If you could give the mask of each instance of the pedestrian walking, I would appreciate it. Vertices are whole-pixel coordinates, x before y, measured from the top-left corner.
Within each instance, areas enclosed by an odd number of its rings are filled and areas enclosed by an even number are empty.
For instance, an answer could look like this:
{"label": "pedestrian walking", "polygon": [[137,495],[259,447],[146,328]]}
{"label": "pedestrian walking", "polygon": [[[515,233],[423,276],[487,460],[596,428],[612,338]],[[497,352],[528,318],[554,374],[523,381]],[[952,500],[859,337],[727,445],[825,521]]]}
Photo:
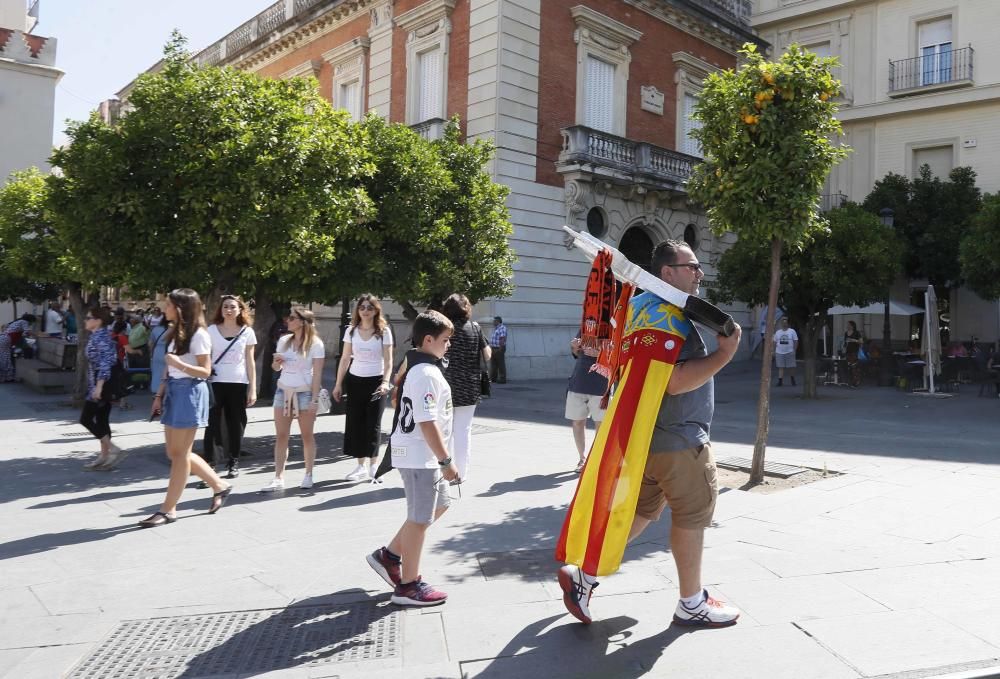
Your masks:
{"label": "pedestrian walking", "polygon": [[310,490],[313,486],[313,475],[316,452],[314,430],[325,358],[325,348],[317,333],[314,313],[302,307],[293,307],[285,322],[289,333],[279,339],[271,364],[272,370],[281,372],[273,402],[276,437],[274,449],[275,467],[275,476],[261,491],[268,493],[280,491],[285,488],[284,475],[288,454],[291,425],[293,420],[298,421],[302,442],[305,465],[305,473],[299,487]]}
{"label": "pedestrian walking", "polygon": [[367,292],[359,297],[343,338],[344,349],[338,366],[336,383],[332,396],[338,402],[346,398],[346,416],[343,449],[346,455],[356,458],[357,464],[354,470],[347,475],[347,480],[359,480],[374,479],[381,440],[381,422],[386,403],[386,396],[392,390],[391,375],[393,360],[393,338],[391,330],[383,316],[380,301]]}
{"label": "pedestrian walking", "polygon": [[212,347],[212,369],[211,384],[214,394],[214,405],[210,410],[203,448],[208,464],[215,464],[216,447],[221,448],[225,454],[227,469],[226,479],[236,478],[239,474],[239,460],[242,441],[247,422],[247,409],[256,402],[256,370],[254,352],[257,343],[247,306],[239,296],[223,294],[209,330]]}
{"label": "pedestrian walking", "polygon": [[426,531],[450,506],[448,481],[460,479],[449,449],[453,423],[452,393],[439,365],[447,351],[453,328],[448,318],[435,310],[418,314],[413,327],[413,339],[416,349],[407,353],[407,370],[402,379],[391,444],[392,463],[399,471],[403,481],[407,512],[406,519],[392,540],[366,557],[370,566],[393,590],[391,602],[398,605],[430,606],[444,604],[448,595],[424,582],[420,573],[420,564]]}
{"label": "pedestrian walking", "polygon": [[482,396],[481,360],[488,363],[491,357],[491,349],[484,337],[479,324],[471,320],[472,306],[467,297],[458,292],[448,297],[441,311],[452,322],[454,329],[449,348],[445,356],[444,375],[451,389],[454,409],[453,446],[452,453],[462,482],[468,479],[472,453],[472,423],[476,408]]}
{"label": "pedestrian walking", "polygon": [[796,362],[796,355],[799,339],[795,330],[789,327],[788,317],[783,316],[780,321],[780,327],[775,333],[773,337],[775,363],[778,370],[777,386],[783,386],[783,379],[787,369],[789,372],[791,385],[796,386],[795,374]]}
{"label": "pedestrian walking", "polygon": [[86,471],[110,471],[124,458],[124,452],[110,440],[112,435],[109,422],[112,405],[110,395],[106,393],[105,386],[111,380],[112,370],[117,361],[117,346],[110,333],[111,314],[107,308],[94,307],[88,310],[85,316],[85,328],[90,334],[86,347],[88,388],[79,422],[100,442],[100,452],[98,456],[83,466]]}
{"label": "pedestrian walking", "polygon": [[210,466],[192,452],[197,429],[207,425],[210,395],[207,381],[211,373],[211,339],[206,329],[202,302],[195,290],[180,288],[168,293],[164,310],[166,318],[173,324],[174,336],[167,348],[166,362],[167,378],[161,384],[154,398],[151,409],[151,417],[160,416],[164,428],[166,452],[170,462],[170,476],[166,496],[159,510],[138,524],[145,528],[158,527],[176,521],[176,508],[188,479],[192,472],[212,488],[213,494],[208,513],[215,514],[225,503],[233,487],[220,478]]}
{"label": "pedestrian walking", "polygon": [[492,356],[490,363],[490,379],[492,383],[502,384],[506,383],[507,379],[505,357],[508,335],[508,331],[500,316],[495,316],[493,322],[494,328],[491,334],[490,345]]}
{"label": "pedestrian walking", "polygon": [[578,455],[578,463],[575,470],[578,474],[583,470],[586,458],[586,427],[588,415],[598,427],[606,414],[606,409],[600,406],[608,386],[608,380],[601,374],[591,370],[600,353],[597,347],[584,346],[578,334],[570,343],[571,352],[575,359],[574,369],[568,383],[565,410],[565,416],[571,423],[574,441]]}
{"label": "pedestrian walking", "polygon": [[860,361],[859,356],[864,339],[862,335],[858,330],[854,321],[848,321],[846,330],[843,337],[843,351],[846,357],[846,362],[848,370],[848,383],[851,388],[858,388],[861,384],[862,378]]}
{"label": "pedestrian walking", "polygon": [[[667,361],[676,362],[669,371],[664,394],[653,397],[661,401],[638,491],[637,503],[627,540],[632,541],[670,505],[671,511],[670,549],[677,569],[680,598],[672,619],[678,625],[720,627],[737,623],[739,610],[709,596],[700,579],[705,528],[712,522],[718,491],[709,435],[714,409],[714,375],[732,360],[742,336],[738,325],[731,336],[717,336],[718,349],[709,355],[699,332],[681,310],[650,293],[642,293],[629,303],[624,342],[639,335],[652,341],[636,341],[647,349],[635,349],[630,368],[653,350],[665,333],[669,338],[662,348],[677,355],[662,354]],[[665,282],[686,293],[696,295],[704,273],[692,249],[683,242],[668,240],[654,248],[651,269]],[[583,562],[589,564],[588,571],[573,563],[558,569],[558,580],[566,608],[574,617],[588,625],[592,619],[589,605],[601,561],[588,550]],[[619,538],[618,529],[604,524],[583,527],[566,523],[557,549],[565,553],[570,531],[577,549],[580,530],[593,538],[595,547],[600,548],[612,529]],[[587,467],[580,485],[599,483],[602,469]],[[640,389],[637,402],[628,405],[640,408],[646,390]],[[615,508],[594,506],[595,515]],[[648,372],[645,378],[655,380]]]}

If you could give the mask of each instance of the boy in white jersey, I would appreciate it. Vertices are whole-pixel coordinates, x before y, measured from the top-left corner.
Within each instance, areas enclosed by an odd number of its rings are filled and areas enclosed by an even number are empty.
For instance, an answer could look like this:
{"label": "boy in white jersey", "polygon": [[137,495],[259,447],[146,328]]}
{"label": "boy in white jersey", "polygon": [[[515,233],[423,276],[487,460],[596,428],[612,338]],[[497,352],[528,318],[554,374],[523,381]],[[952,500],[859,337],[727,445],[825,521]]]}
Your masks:
{"label": "boy in white jersey", "polygon": [[448,350],[453,324],[439,312],[429,311],[418,316],[414,323],[412,335],[415,349],[407,353],[407,371],[403,378],[390,442],[393,467],[397,468],[402,476],[407,504],[407,519],[389,544],[367,556],[368,563],[394,590],[391,600],[394,604],[420,606],[441,605],[447,600],[447,594],[435,589],[421,579],[419,568],[425,534],[428,527],[447,510],[450,503],[448,482],[458,478],[458,471],[450,455],[453,419],[451,390],[438,364]]}

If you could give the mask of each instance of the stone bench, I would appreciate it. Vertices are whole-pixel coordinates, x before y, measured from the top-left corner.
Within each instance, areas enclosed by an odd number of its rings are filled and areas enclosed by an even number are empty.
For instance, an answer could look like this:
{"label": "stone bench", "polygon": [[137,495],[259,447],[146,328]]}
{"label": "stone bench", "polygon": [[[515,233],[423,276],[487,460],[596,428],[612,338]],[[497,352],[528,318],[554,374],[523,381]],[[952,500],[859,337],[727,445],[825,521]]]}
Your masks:
{"label": "stone bench", "polygon": [[72,391],[75,381],[75,372],[62,369],[37,359],[18,359],[16,363],[17,376],[21,379],[23,383],[39,393],[66,393]]}

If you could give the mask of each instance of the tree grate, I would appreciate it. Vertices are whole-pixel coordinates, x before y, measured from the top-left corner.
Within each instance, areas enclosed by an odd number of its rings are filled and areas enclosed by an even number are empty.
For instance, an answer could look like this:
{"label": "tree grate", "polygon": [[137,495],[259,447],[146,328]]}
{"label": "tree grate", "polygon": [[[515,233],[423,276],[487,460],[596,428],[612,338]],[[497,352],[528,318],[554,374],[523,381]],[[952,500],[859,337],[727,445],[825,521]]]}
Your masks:
{"label": "tree grate", "polygon": [[[764,461],[764,474],[774,476],[780,478],[788,478],[797,474],[810,471],[806,468],[798,466]],[[716,465],[723,468],[749,472],[752,468],[752,460],[745,458],[733,457],[716,460]]]}
{"label": "tree grate", "polygon": [[124,621],[87,657],[67,675],[67,679],[153,679],[248,676],[282,669],[395,658],[400,657],[400,611],[384,601],[321,606],[306,606]]}

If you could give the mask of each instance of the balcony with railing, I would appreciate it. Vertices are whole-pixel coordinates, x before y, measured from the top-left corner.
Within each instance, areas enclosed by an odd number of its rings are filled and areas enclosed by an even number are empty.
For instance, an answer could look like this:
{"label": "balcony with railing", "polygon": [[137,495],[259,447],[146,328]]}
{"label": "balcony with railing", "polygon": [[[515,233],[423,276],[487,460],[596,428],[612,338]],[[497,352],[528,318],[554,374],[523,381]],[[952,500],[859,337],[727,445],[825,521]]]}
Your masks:
{"label": "balcony with railing", "polygon": [[269,35],[285,23],[311,10],[321,0],[279,0],[231,32],[225,37],[209,46],[194,56],[194,61],[201,65],[215,65],[239,53],[260,39]]}
{"label": "balcony with railing", "polygon": [[561,172],[585,172],[618,183],[633,183],[666,190],[682,190],[694,167],[701,159],[644,142],[638,142],[583,126],[572,126],[562,130],[563,147],[557,162],[557,169]]}
{"label": "balcony with railing", "polygon": [[973,85],[973,65],[974,49],[970,46],[958,50],[938,49],[914,58],[890,61],[888,94],[890,98]]}
{"label": "balcony with railing", "polygon": [[447,124],[446,120],[439,118],[433,118],[422,122],[411,125],[410,128],[423,138],[430,141],[436,141],[444,138],[444,132]]}
{"label": "balcony with railing", "polygon": [[702,0],[701,4],[702,8],[721,17],[722,18],[744,26],[749,26],[752,12],[752,0]]}
{"label": "balcony with railing", "polygon": [[820,211],[825,213],[835,208],[843,207],[848,201],[848,195],[839,192],[832,194],[824,194],[820,196]]}

